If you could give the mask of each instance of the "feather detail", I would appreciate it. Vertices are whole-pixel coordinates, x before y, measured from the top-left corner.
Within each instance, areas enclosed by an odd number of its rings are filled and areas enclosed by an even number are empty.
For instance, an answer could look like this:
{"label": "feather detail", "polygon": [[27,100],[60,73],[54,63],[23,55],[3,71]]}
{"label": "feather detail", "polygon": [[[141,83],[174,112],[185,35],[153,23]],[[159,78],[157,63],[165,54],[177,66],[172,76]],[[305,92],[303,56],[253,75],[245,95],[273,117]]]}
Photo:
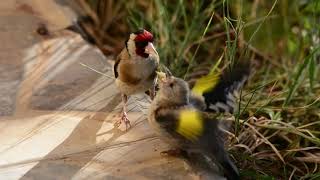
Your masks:
{"label": "feather detail", "polygon": [[219,81],[219,74],[209,74],[207,75],[202,77],[198,79],[197,80],[194,85],[191,91],[197,95],[202,95],[207,92],[213,90],[216,85]]}
{"label": "feather detail", "polygon": [[144,30],[140,30],[134,33],[137,35],[134,40],[136,42],[153,42],[154,39],[153,38],[152,32],[151,34],[149,31]]}
{"label": "feather detail", "polygon": [[204,128],[203,125],[203,120],[199,112],[192,110],[181,110],[179,116],[178,125],[176,131],[183,136],[188,139],[192,141],[196,141],[203,133]]}
{"label": "feather detail", "polygon": [[228,68],[221,73],[214,73],[208,69],[202,68],[196,68],[199,70],[192,73],[188,76],[189,84],[192,88],[192,92],[197,95],[203,96],[206,106],[206,111],[211,112],[226,112],[233,113],[236,107],[236,94],[239,94],[239,90],[243,87],[249,76],[250,72],[250,67],[249,63],[245,62],[241,62],[232,68],[233,69]]}
{"label": "feather detail", "polygon": [[215,85],[215,88],[211,89],[211,90],[204,93],[203,92],[203,96],[207,105],[207,111],[220,112],[226,112],[233,113],[235,109],[236,105],[236,94],[239,94],[239,91],[243,86],[249,77],[250,71],[250,66],[246,63],[242,63],[244,64],[239,64],[232,69],[229,69],[229,68],[222,72],[219,82]]}

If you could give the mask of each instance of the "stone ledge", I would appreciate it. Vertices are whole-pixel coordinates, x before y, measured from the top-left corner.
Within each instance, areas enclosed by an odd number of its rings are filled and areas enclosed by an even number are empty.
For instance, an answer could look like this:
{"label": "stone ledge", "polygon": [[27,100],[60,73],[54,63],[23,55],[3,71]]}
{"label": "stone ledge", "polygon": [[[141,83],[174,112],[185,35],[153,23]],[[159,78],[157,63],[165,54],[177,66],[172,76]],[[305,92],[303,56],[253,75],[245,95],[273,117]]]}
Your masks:
{"label": "stone ledge", "polygon": [[[20,179],[24,180],[37,179],[129,179],[181,179],[186,180],[196,178],[181,159],[160,156],[160,152],[169,149],[168,145],[159,140],[147,123],[146,116],[150,100],[143,95],[130,98],[128,109],[131,109],[128,114],[133,126],[129,131],[125,131],[122,125],[119,130],[113,126],[121,107],[120,102],[121,98],[118,93],[112,80],[87,69],[78,63],[82,62],[112,76],[112,61],[108,61],[93,47],[86,44],[79,36],[66,32],[61,32],[45,38],[34,32],[39,23],[49,24],[54,29],[58,29],[59,22],[54,22],[55,11],[48,7],[54,0],[12,0],[14,1],[0,1],[0,37],[6,44],[1,46],[0,53],[0,156],[0,179]],[[222,179],[213,174],[212,179]],[[21,8],[21,2],[28,5]]]}

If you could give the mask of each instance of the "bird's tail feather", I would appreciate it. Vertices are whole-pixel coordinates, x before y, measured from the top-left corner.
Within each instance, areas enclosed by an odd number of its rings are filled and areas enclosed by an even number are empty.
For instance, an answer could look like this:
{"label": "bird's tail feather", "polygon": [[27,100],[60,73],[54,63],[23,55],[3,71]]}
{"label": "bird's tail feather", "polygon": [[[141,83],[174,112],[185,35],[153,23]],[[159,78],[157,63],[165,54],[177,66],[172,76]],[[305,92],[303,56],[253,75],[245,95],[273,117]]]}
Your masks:
{"label": "bird's tail feather", "polygon": [[223,168],[224,174],[227,179],[228,180],[239,180],[240,178],[239,172],[237,168],[234,164],[227,155],[225,158],[224,156],[224,160],[223,158],[220,163]]}

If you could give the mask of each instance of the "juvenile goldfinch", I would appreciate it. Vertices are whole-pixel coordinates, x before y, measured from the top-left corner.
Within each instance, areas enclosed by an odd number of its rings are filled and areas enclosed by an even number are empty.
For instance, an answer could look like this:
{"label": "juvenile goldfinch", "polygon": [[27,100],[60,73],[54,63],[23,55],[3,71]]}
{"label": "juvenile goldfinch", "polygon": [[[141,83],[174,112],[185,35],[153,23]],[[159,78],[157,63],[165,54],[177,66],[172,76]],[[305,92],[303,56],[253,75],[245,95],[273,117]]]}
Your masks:
{"label": "juvenile goldfinch", "polygon": [[129,39],[125,42],[125,47],[118,56],[114,65],[114,75],[116,79],[115,81],[118,88],[122,95],[123,108],[122,110],[121,119],[115,123],[118,127],[124,121],[126,128],[130,127],[130,122],[127,116],[126,107],[128,96],[134,94],[143,93],[149,90],[151,99],[153,99],[155,92],[155,86],[157,78],[157,71],[159,63],[159,57],[157,52],[153,44],[154,39],[151,33],[143,29],[136,32],[130,34]]}
{"label": "juvenile goldfinch", "polygon": [[224,173],[228,180],[239,179],[239,174],[237,168],[230,159],[224,148],[224,144],[221,131],[218,126],[219,125],[219,121],[211,117],[206,113],[201,111],[190,102],[190,90],[187,82],[181,79],[171,76],[164,77],[163,74],[159,74],[159,90],[151,105],[148,119],[151,126],[160,134],[161,138],[173,146],[173,148],[181,150],[187,154],[196,154],[203,157],[202,159],[210,159],[206,162],[216,162]]}

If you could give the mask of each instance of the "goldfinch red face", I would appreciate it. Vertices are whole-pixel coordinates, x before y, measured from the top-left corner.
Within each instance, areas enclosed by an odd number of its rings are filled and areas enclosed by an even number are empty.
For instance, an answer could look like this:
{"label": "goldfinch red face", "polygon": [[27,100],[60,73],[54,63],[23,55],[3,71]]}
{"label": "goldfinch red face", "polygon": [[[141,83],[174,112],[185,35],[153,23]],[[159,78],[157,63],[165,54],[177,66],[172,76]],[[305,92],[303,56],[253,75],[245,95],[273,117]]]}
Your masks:
{"label": "goldfinch red face", "polygon": [[154,39],[153,35],[149,32],[145,30],[140,30],[136,32],[131,34],[127,44],[130,54],[133,53],[134,53],[138,56],[142,57],[143,58],[147,58],[151,56],[157,57],[158,55],[158,54],[153,44],[154,40]]}

